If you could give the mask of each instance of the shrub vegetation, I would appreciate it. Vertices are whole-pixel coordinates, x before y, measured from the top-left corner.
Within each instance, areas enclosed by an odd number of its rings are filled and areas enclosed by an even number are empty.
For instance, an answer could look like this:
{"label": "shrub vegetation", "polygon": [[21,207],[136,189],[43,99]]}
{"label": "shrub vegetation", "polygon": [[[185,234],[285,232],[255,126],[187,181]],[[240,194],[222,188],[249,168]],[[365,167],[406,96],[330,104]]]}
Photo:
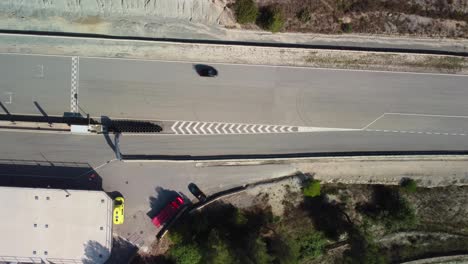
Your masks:
{"label": "shrub vegetation", "polygon": [[237,19],[238,22],[242,24],[251,23],[255,22],[259,13],[258,8],[255,3],[254,0],[237,0],[234,5],[234,9]]}

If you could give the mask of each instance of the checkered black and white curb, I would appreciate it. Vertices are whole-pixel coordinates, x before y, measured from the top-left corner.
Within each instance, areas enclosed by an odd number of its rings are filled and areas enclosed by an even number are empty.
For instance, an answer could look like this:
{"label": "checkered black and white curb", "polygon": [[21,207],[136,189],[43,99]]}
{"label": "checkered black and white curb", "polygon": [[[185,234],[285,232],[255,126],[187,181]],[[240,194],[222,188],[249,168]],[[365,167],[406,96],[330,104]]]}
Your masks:
{"label": "checkered black and white curb", "polygon": [[79,69],[79,57],[75,56],[73,58],[72,56],[71,73],[71,104],[70,111],[74,113],[75,113],[79,112],[78,105],[78,89]]}

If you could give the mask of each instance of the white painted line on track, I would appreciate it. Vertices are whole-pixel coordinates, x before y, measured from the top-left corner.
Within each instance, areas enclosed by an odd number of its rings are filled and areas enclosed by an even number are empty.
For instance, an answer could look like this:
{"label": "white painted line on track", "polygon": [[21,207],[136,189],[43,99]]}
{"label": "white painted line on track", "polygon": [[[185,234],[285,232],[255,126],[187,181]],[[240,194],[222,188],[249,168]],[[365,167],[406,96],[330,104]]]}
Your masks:
{"label": "white painted line on track", "polygon": [[[249,64],[241,63],[226,63],[216,62],[194,61],[187,61],[167,60],[149,59],[127,58],[101,57],[95,57],[91,56],[89,57],[81,57],[87,59],[119,60],[138,61],[152,61],[156,62],[179,63],[193,64],[206,63],[212,65],[242,66],[251,67],[279,68],[292,69],[306,69],[310,70],[331,71],[337,71],[358,72],[381,73],[401,74],[416,75],[446,76],[468,77],[468,75],[464,74],[433,73],[417,72],[386,71],[378,70],[351,69],[328,68],[316,67],[298,66],[276,65]],[[427,55],[430,56],[438,56],[436,55]],[[229,46],[228,44],[224,46]]]}
{"label": "white painted line on track", "polygon": [[465,136],[468,134],[464,133],[452,133],[434,132],[416,131],[409,131],[391,130],[379,130],[367,129],[362,131],[373,132],[378,132],[391,133],[395,133],[408,134],[406,133],[413,134],[417,134],[436,135],[442,135],[461,136]]}
{"label": "white painted line on track", "polygon": [[447,115],[429,114],[424,114],[406,113],[401,113],[389,112],[391,113],[386,113],[383,115],[392,115],[409,116],[413,116],[430,117],[435,117],[452,118],[463,118],[468,119],[468,116],[452,115]]}
{"label": "white painted line on track", "polygon": [[377,122],[379,120],[385,116],[385,113],[383,114],[374,120],[370,123],[366,125],[366,126],[362,128],[363,130],[368,128],[369,127],[373,124]]}
{"label": "white painted line on track", "polygon": [[[45,57],[49,57],[66,58],[71,58],[77,55],[64,55],[46,54],[28,53],[20,53],[14,52],[8,53],[4,52],[0,52],[0,55],[4,55],[21,56],[30,56]],[[1,33],[0,35],[1,37]]]}
{"label": "white painted line on track", "polygon": [[12,102],[13,97],[12,99],[13,95],[13,92],[5,92],[5,93],[9,98],[9,100],[4,102],[6,104],[12,104],[13,100]]}
{"label": "white painted line on track", "polygon": [[84,173],[78,176],[83,176],[91,172],[96,171],[102,168],[107,165],[116,161],[119,161],[116,159],[112,159],[110,160],[105,162],[95,167]]}

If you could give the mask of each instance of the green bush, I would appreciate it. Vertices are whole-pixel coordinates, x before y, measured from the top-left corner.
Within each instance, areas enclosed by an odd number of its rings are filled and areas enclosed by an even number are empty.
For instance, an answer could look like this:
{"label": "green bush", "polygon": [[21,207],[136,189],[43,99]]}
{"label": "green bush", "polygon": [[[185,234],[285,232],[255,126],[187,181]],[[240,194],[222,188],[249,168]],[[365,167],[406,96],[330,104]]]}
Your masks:
{"label": "green bush", "polygon": [[302,263],[308,263],[310,260],[315,259],[323,255],[325,247],[328,243],[328,242],[323,233],[309,229],[305,230],[297,230],[298,227],[287,226],[287,229],[271,239],[269,245],[270,255],[274,257],[273,263],[291,264]]}
{"label": "green bush", "polygon": [[283,27],[285,22],[281,11],[280,8],[271,6],[263,9],[259,18],[257,22],[261,27],[270,31],[274,33],[280,31]]}
{"label": "green bush", "polygon": [[268,253],[267,245],[266,244],[261,238],[257,238],[254,242],[254,245],[250,248],[252,256],[252,260],[254,260],[254,263],[259,264],[267,264],[272,262],[273,258]]}
{"label": "green bush", "polygon": [[327,241],[322,233],[318,232],[311,232],[301,235],[296,241],[299,248],[299,260],[306,260],[318,257],[322,255],[324,251],[324,248],[327,243]]}
{"label": "green bush", "polygon": [[351,33],[352,31],[352,27],[350,23],[342,23],[341,26],[341,30],[345,33]]}
{"label": "green bush", "polygon": [[306,197],[315,197],[320,195],[321,185],[320,186],[320,181],[316,180],[310,180],[303,189],[303,195]]}
{"label": "green bush", "polygon": [[234,9],[237,19],[238,22],[242,24],[251,23],[255,22],[259,13],[258,9],[254,1],[255,0],[237,0],[234,5]]}
{"label": "green bush", "polygon": [[388,233],[404,229],[411,229],[417,223],[417,219],[414,210],[406,199],[400,195],[400,190],[386,186],[374,186],[373,202],[363,207],[362,212],[374,222],[383,224],[385,226]]}
{"label": "green bush", "polygon": [[202,257],[201,251],[200,250],[196,245],[192,244],[180,244],[178,245],[172,246],[169,251],[169,254],[172,259],[178,264],[194,264],[201,263]]}
{"label": "green bush", "polygon": [[417,188],[417,183],[412,179],[406,178],[402,180],[400,185],[402,190],[408,193],[412,193],[416,192]]}
{"label": "green bush", "polygon": [[168,234],[168,235],[170,239],[173,244],[179,244],[183,242],[184,240],[184,235],[180,232],[174,231],[170,231]]}
{"label": "green bush", "polygon": [[206,252],[208,261],[206,262],[213,264],[228,264],[235,263],[235,258],[231,252],[229,247],[225,240],[221,238],[217,230],[212,230],[208,236],[208,242],[207,240],[208,248],[208,252]]}

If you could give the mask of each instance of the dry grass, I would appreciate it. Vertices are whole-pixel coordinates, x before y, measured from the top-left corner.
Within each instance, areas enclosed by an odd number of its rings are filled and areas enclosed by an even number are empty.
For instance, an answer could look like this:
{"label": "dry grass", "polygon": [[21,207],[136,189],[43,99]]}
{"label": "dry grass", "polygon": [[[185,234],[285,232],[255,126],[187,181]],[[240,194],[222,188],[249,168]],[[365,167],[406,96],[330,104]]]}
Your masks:
{"label": "dry grass", "polygon": [[351,52],[343,53],[333,53],[311,52],[303,58],[307,64],[322,67],[354,69],[384,69],[388,70],[397,69],[404,71],[424,71],[450,73],[459,73],[467,70],[468,62],[467,58],[448,56],[440,56],[401,54],[362,53],[355,53]]}
{"label": "dry grass", "polygon": [[[279,6],[286,19],[284,31],[297,32],[331,33],[335,34],[344,33],[399,34],[425,36],[450,37],[468,37],[468,16],[466,4],[461,4],[457,1],[434,0],[424,1],[396,0],[272,0],[256,0],[259,6]],[[352,27],[343,27],[343,23]]]}

